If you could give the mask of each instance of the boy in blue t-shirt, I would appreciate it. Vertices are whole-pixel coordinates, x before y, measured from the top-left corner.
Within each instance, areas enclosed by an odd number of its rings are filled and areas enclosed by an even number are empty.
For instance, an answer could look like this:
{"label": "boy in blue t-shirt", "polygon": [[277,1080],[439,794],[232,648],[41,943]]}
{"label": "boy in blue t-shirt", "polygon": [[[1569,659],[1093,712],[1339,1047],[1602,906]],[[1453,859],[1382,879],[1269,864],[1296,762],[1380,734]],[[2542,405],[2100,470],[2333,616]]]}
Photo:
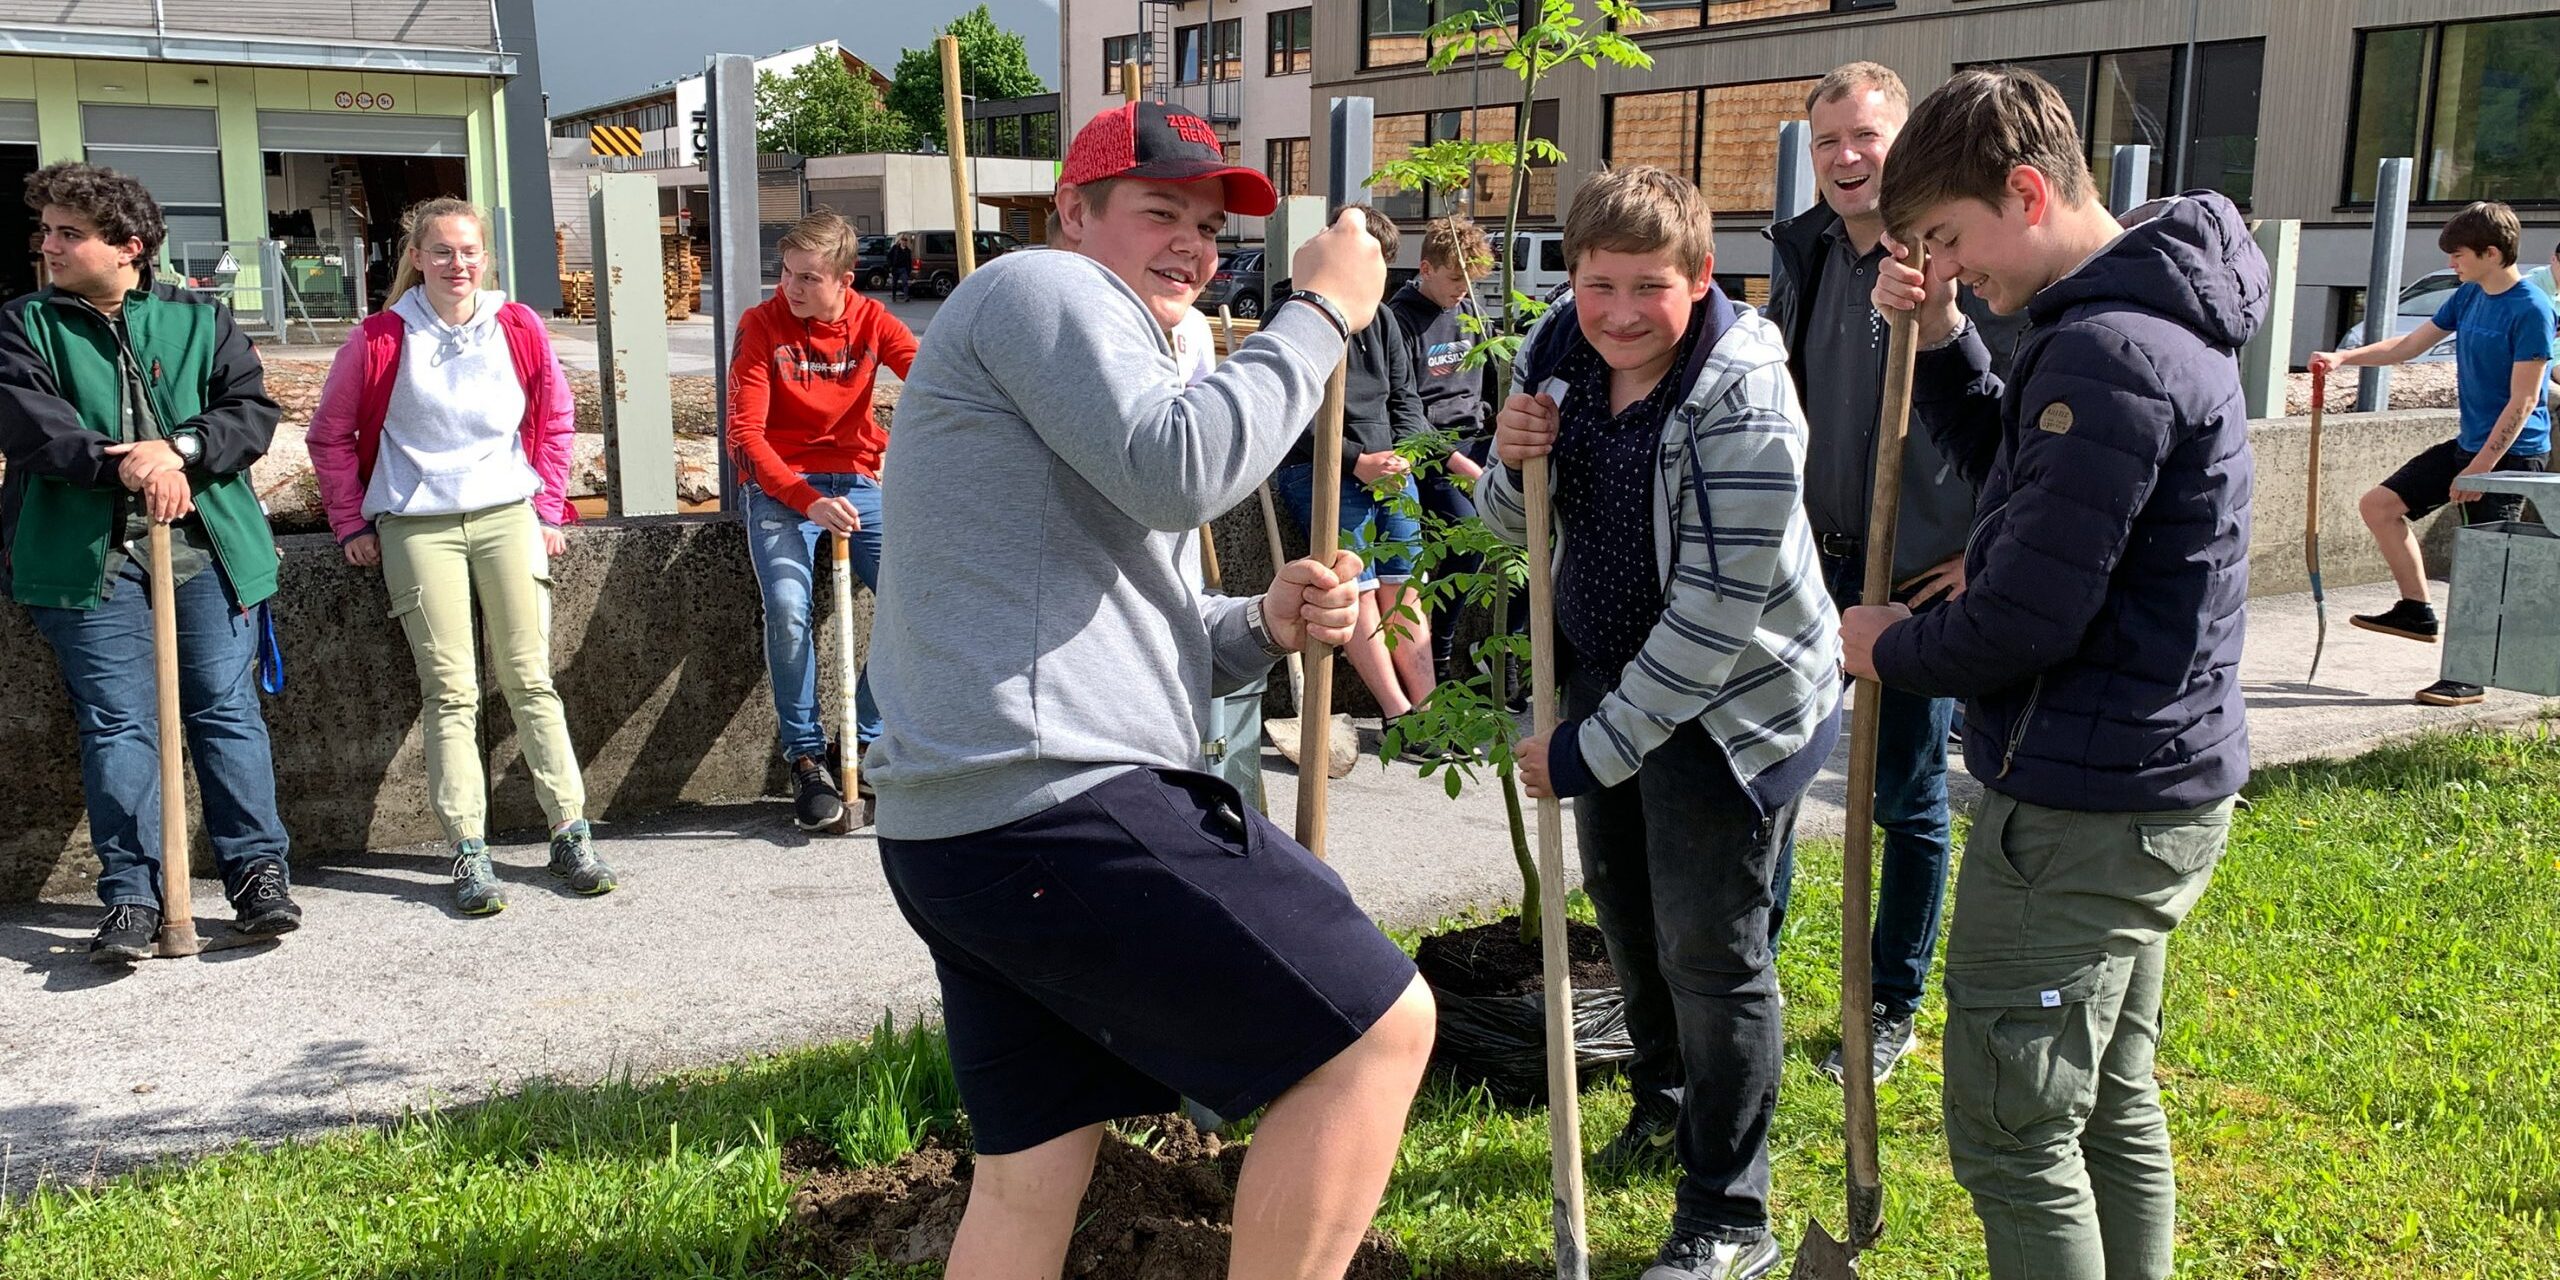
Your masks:
{"label": "boy in blue t-shirt", "polygon": [[[2459,436],[2420,453],[2360,499],[2360,514],[2375,537],[2402,597],[2389,611],[2350,619],[2359,628],[2429,643],[2438,640],[2439,623],[2429,599],[2421,554],[2411,523],[2452,501],[2461,501],[2466,524],[2516,519],[2521,511],[2521,497],[2481,493],[2463,481],[2495,470],[2543,472],[2550,456],[2550,418],[2540,391],[2554,348],[2554,313],[2550,300],[2524,283],[2517,266],[2521,224],[2508,205],[2476,201],[2446,222],[2438,240],[2462,286],[2432,319],[2407,334],[2344,351],[2315,353],[2310,364],[2317,373],[2344,366],[2380,366],[2404,363],[2455,333],[2460,425]],[[2441,679],[2415,696],[2420,703],[2448,706],[2478,703],[2485,695],[2478,685]]]}

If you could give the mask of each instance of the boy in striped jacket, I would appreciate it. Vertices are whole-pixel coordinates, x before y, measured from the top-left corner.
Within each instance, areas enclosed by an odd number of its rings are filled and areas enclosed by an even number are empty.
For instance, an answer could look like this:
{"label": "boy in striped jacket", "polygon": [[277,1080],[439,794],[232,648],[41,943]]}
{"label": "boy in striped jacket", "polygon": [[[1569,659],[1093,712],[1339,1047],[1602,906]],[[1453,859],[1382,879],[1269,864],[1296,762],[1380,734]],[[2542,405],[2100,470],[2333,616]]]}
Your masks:
{"label": "boy in striped jacket", "polygon": [[1670,1235],[1644,1280],[1746,1280],[1772,1271],[1782,1255],[1768,1228],[1768,1140],[1784,1048],[1768,927],[1774,868],[1805,790],[1837,741],[1840,684],[1836,620],[1801,501],[1806,429],[1776,327],[1713,285],[1709,211],[1696,187],[1655,167],[1637,166],[1601,174],[1577,193],[1563,235],[1573,291],[1527,337],[1495,433],[1496,468],[1481,482],[1480,507],[1489,527],[1518,542],[1526,522],[1518,467],[1532,456],[1553,455],[1557,633],[1562,643],[1564,719],[1555,732],[1519,744],[1520,771],[1533,795],[1573,798],[1584,879],[1626,998],[1636,1104],[1626,1129],[1598,1159],[1620,1168],[1677,1158],[1681,1168]]}

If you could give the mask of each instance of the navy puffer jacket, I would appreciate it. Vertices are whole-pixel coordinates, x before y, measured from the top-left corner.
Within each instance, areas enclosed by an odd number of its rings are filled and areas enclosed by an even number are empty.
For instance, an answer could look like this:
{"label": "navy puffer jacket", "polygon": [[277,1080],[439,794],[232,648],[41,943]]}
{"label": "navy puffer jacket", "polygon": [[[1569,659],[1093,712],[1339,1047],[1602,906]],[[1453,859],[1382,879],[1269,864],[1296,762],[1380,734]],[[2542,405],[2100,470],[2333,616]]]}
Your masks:
{"label": "navy puffer jacket", "polygon": [[1966,550],[1967,592],[1959,599],[1888,629],[1873,655],[1885,683],[1925,695],[1966,697],[1965,763],[1987,786],[2029,803],[2072,810],[2143,811],[2193,807],[2234,794],[2248,778],[2247,730],[2239,675],[2247,592],[2252,462],[2236,352],[2268,316],[2270,273],[2236,208],[2221,195],[2199,191],[2139,210],[2115,244],[2029,301],[2030,329],[2006,383],[1991,373],[1988,353],[1974,337],[1919,357],[1913,414],[1979,483],[1980,506]]}

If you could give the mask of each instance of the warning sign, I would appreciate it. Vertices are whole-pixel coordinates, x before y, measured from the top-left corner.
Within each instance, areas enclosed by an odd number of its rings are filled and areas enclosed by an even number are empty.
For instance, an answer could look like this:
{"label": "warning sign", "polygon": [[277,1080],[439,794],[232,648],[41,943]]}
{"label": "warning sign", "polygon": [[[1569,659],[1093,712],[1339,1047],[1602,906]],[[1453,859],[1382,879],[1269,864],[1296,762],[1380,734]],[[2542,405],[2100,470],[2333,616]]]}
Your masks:
{"label": "warning sign", "polygon": [[599,156],[637,157],[643,154],[642,136],[638,129],[624,126],[598,124],[590,127],[590,153]]}

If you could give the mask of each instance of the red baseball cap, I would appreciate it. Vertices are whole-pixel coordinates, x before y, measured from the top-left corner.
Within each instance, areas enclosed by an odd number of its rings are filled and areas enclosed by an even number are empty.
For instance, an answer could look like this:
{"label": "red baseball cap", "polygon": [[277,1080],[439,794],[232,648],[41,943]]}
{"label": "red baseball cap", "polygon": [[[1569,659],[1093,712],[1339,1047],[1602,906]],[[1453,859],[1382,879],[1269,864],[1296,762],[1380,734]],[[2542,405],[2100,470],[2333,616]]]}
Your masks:
{"label": "red baseball cap", "polygon": [[1227,212],[1266,217],[1276,208],[1279,196],[1271,183],[1261,172],[1227,162],[1216,132],[1203,118],[1158,101],[1127,103],[1098,114],[1076,133],[1058,180],[1060,185],[1078,185],[1107,179],[1130,178],[1175,182],[1221,179]]}

